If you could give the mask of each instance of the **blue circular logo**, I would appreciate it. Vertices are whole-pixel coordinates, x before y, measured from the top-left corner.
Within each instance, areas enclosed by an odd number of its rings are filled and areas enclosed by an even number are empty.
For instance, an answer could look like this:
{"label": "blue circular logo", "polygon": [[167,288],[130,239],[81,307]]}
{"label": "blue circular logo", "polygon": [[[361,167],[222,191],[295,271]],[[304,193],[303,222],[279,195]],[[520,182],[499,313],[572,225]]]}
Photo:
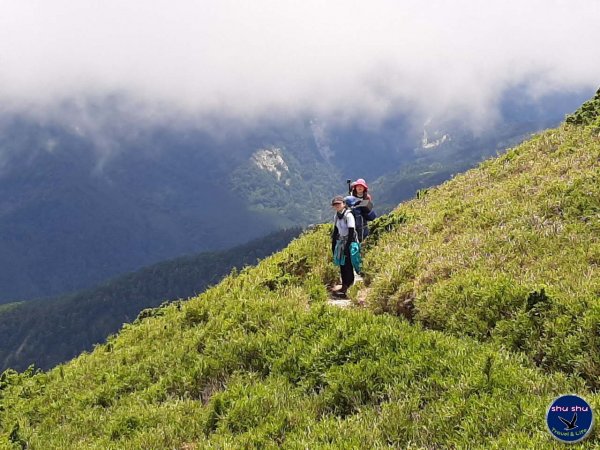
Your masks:
{"label": "blue circular logo", "polygon": [[547,411],[546,418],[547,427],[552,436],[558,440],[565,443],[575,443],[580,441],[587,437],[592,430],[593,422],[593,414],[591,406],[581,397],[573,394],[567,394],[556,398],[550,405]]}

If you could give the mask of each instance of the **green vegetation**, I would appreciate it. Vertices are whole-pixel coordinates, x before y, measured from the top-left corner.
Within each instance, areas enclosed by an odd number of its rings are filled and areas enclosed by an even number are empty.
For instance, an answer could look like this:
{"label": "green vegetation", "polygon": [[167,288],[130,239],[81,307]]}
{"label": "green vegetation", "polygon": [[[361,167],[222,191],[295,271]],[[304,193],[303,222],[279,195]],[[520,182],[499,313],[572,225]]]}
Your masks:
{"label": "green vegetation", "polygon": [[[222,283],[188,302],[165,306],[159,313],[124,328],[118,337],[69,363],[44,374],[31,371],[18,375],[10,370],[2,375],[0,424],[4,446],[38,448],[258,448],[284,446],[290,448],[370,448],[388,446],[421,448],[441,444],[451,447],[522,448],[548,446],[552,440],[541,424],[547,403],[562,391],[585,392],[582,380],[561,374],[547,375],[528,365],[522,358],[470,339],[460,339],[401,322],[390,316],[374,316],[365,310],[343,311],[326,306],[324,285],[334,274],[327,255],[327,226],[294,241],[285,251],[225,279]],[[594,406],[600,408],[600,397],[587,393]]]}
{"label": "green vegetation", "polygon": [[[365,284],[352,288],[353,295],[365,295],[369,309],[340,310],[326,305],[326,287],[338,277],[329,252],[329,224],[296,238],[285,250],[231,275],[196,298],[148,311],[94,351],[45,373],[5,371],[0,378],[0,445],[9,448],[140,448],[425,448],[558,448],[544,427],[545,410],[554,396],[571,391],[582,395],[599,411],[600,276],[599,137],[594,127],[565,126],[547,132],[437,188],[421,191],[418,197],[375,222],[365,253]],[[578,448],[598,448],[600,437],[596,432]],[[372,312],[404,314],[411,320]]]}
{"label": "green vegetation", "polygon": [[11,302],[13,303],[0,304],[0,314],[4,313],[2,312],[7,312],[16,308],[24,302]]}
{"label": "green vegetation", "polygon": [[586,102],[576,111],[566,118],[566,123],[576,125],[591,125],[600,126],[600,89],[598,89],[594,98]]}
{"label": "green vegetation", "polygon": [[385,235],[365,256],[366,279],[370,289],[366,300],[374,311],[404,313],[407,300],[414,305],[414,319],[426,327],[493,343],[500,347],[525,354],[541,368],[582,374],[590,387],[600,388],[600,140],[594,128],[565,126],[543,133],[496,159],[491,160],[418,198],[402,205],[391,215],[401,217],[404,223]]}
{"label": "green vegetation", "polygon": [[477,137],[464,131],[435,149],[417,151],[415,160],[405,162],[398,170],[387,173],[373,182],[371,187],[375,195],[377,209],[382,212],[388,212],[396,208],[399,202],[412,198],[416,192],[440,184],[458,174],[473,168],[486,159],[492,157],[521,142],[530,136],[532,128],[524,125],[524,123],[495,127],[493,132],[485,136]]}
{"label": "green vegetation", "polygon": [[144,308],[156,307],[167,299],[187,298],[198,294],[210,285],[216,284],[235,267],[242,268],[283,248],[302,231],[297,228],[277,232],[225,251],[200,253],[163,262],[117,278],[92,289],[51,299],[0,305],[0,371],[9,368],[23,370],[32,364],[40,368],[47,369],[72,358],[84,351],[90,351],[95,344],[103,342],[107,336],[119,330],[124,323],[132,322]]}

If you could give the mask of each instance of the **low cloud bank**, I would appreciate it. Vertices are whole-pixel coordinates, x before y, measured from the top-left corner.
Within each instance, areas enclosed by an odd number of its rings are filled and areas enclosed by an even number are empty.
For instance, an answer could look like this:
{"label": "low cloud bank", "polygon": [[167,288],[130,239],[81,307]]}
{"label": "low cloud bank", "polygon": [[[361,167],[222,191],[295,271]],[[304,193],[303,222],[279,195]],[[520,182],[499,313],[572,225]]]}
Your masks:
{"label": "low cloud bank", "polygon": [[526,84],[528,95],[538,96],[553,92],[596,88],[600,81],[600,59],[596,56],[600,33],[600,3],[593,1],[440,1],[320,1],[260,0],[251,2],[183,0],[175,3],[164,0],[149,2],[40,0],[5,2],[0,20],[0,98],[4,109],[19,108],[32,111],[55,110],[61,101],[122,94],[138,103],[137,113],[150,120],[176,114],[227,117],[243,121],[311,114],[335,120],[378,120],[406,110],[419,115],[459,115],[475,127],[495,119],[501,93],[515,86]]}

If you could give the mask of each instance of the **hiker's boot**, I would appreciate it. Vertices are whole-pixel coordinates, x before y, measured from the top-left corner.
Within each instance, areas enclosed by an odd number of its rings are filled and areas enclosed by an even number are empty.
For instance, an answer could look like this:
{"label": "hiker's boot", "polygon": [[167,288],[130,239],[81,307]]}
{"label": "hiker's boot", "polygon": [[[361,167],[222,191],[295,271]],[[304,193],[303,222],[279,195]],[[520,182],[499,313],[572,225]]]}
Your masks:
{"label": "hiker's boot", "polygon": [[339,284],[335,286],[331,291],[335,293],[340,291],[343,287],[343,285]]}
{"label": "hiker's boot", "polygon": [[342,297],[346,297],[348,286],[344,285],[341,285],[343,286],[338,290],[334,292],[335,294],[336,295]]}

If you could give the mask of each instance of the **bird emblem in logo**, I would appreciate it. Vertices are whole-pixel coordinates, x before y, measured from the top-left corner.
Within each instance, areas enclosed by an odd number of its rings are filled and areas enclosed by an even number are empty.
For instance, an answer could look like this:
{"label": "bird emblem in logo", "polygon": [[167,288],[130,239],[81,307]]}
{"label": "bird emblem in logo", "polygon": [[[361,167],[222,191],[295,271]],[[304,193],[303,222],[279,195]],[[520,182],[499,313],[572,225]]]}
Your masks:
{"label": "bird emblem in logo", "polygon": [[576,422],[577,420],[577,413],[574,413],[573,417],[572,417],[571,421],[569,421],[560,416],[558,416],[558,417],[562,423],[566,425],[565,430],[572,430],[576,428],[577,428]]}

